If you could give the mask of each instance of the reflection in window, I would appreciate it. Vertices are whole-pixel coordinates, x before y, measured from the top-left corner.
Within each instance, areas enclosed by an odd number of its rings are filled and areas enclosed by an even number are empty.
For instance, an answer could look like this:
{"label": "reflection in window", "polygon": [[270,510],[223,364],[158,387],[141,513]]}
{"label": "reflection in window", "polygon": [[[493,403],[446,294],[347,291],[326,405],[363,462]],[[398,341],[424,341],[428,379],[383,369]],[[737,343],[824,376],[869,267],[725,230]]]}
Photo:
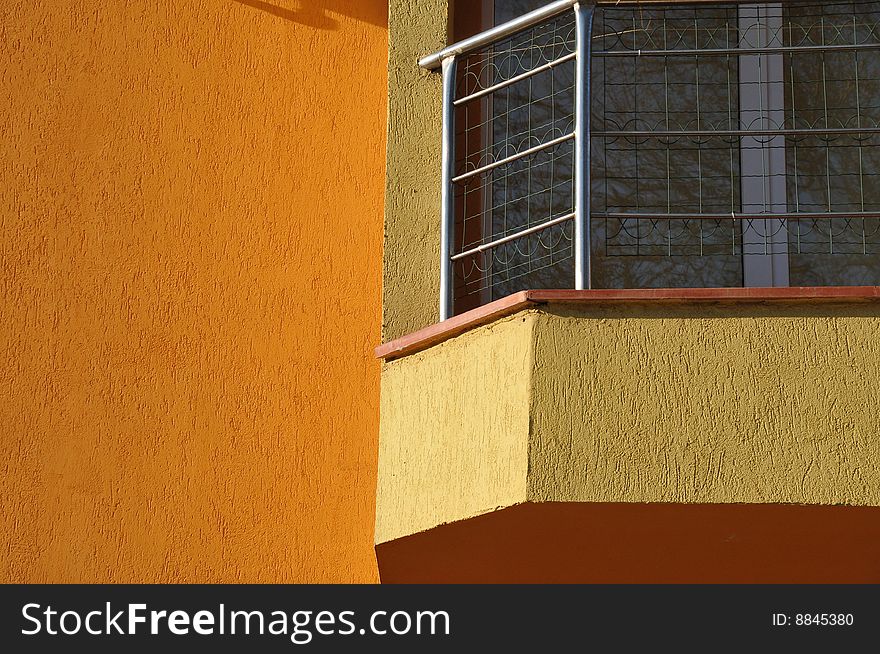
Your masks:
{"label": "reflection in window", "polygon": [[[783,3],[597,11],[594,44],[595,57],[593,67],[593,142],[594,280],[597,287],[789,285],[855,285],[880,283],[879,219],[861,215],[880,211],[880,137],[874,132],[859,133],[856,128],[877,128],[880,115],[880,71],[875,49],[850,49],[854,46],[877,43],[880,3]],[[619,56],[614,53],[641,51],[643,56]],[[785,268],[773,274],[768,263]],[[757,130],[761,136],[742,135]]]}
{"label": "reflection in window", "polygon": [[[880,2],[603,6],[596,8],[593,28],[591,82],[591,149],[592,276],[594,288],[873,285],[880,282]],[[452,264],[457,312],[526,288],[573,288],[572,252],[574,91],[574,17],[567,12],[459,61],[457,97],[476,96],[456,107],[455,257]],[[541,0],[499,0],[468,4],[486,29],[546,4]],[[506,83],[551,62],[555,64],[513,83]]]}

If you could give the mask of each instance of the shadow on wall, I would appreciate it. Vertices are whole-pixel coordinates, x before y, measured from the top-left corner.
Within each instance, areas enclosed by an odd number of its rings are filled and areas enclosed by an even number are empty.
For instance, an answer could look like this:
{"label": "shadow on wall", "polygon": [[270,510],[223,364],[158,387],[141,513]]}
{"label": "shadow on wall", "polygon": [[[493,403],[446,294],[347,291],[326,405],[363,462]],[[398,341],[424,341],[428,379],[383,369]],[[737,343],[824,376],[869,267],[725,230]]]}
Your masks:
{"label": "shadow on wall", "polygon": [[387,27],[387,3],[373,0],[293,0],[276,0],[269,2],[262,0],[233,0],[239,3],[268,13],[280,18],[321,29],[336,30],[339,24],[330,14],[346,15],[358,20],[383,27]]}

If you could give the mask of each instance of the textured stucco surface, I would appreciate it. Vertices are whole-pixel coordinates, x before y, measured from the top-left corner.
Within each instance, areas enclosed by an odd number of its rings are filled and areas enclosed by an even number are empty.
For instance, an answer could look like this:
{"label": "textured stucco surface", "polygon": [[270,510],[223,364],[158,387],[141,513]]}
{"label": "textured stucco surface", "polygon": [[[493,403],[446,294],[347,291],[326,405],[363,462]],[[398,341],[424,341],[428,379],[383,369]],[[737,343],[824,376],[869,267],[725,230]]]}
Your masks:
{"label": "textured stucco surface", "polygon": [[440,75],[418,68],[418,59],[445,46],[447,38],[447,0],[389,0],[388,125],[386,196],[385,214],[382,339],[387,342],[438,321],[440,222],[440,148],[442,101]]}
{"label": "textured stucco surface", "polygon": [[421,353],[385,365],[382,374],[380,457],[377,498],[376,543],[386,542],[448,522],[465,519],[525,500],[528,458],[529,394],[534,313],[523,313],[475,331]]}
{"label": "textured stucco surface", "polygon": [[2,581],[35,582],[315,582],[376,580],[373,534],[379,366],[370,354],[380,335],[381,250],[386,102],[387,4],[382,0],[219,0],[104,2],[94,0],[5,0],[0,5],[0,87],[4,101],[0,107],[0,260],[2,267],[0,378]]}
{"label": "textured stucco surface", "polygon": [[546,312],[536,326],[529,495],[533,500],[612,502],[739,502],[880,505],[880,357],[880,309],[875,305],[836,307],[634,307],[575,312]]}
{"label": "textured stucco surface", "polygon": [[[577,310],[552,306],[530,310],[389,364],[383,372],[380,465],[379,523],[392,515],[396,527],[377,530],[377,541],[477,515],[492,507],[483,498],[521,503],[519,493],[497,494],[494,480],[501,479],[513,490],[526,483],[528,502],[755,503],[880,506],[880,323],[880,306],[872,305],[611,306]],[[528,447],[528,464],[498,453],[499,443],[518,453]],[[531,351],[527,366],[509,367],[512,356]],[[476,461],[489,468],[476,477],[466,469]],[[490,410],[517,417],[513,420],[489,420]],[[517,403],[527,402],[527,417],[516,413]],[[434,399],[454,392],[454,403]]]}

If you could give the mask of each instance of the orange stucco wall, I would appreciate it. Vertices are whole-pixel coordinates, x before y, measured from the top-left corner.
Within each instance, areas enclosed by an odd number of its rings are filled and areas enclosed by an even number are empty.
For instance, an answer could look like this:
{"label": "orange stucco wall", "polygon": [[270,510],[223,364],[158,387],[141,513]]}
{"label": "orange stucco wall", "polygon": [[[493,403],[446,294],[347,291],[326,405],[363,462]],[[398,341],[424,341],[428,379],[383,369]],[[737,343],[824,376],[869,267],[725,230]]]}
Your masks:
{"label": "orange stucco wall", "polygon": [[321,582],[378,580],[372,538],[377,427],[378,367],[370,352],[379,341],[387,38],[385,0],[134,0],[4,0],[0,5],[0,263],[0,382],[2,581],[41,582]]}

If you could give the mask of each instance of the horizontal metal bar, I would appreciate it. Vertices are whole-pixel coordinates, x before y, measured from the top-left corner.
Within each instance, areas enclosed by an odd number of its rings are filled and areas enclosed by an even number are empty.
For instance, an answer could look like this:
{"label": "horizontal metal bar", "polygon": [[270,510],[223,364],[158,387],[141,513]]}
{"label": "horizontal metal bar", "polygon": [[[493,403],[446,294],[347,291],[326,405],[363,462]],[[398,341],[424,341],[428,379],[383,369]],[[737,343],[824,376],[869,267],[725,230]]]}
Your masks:
{"label": "horizontal metal bar", "polygon": [[422,58],[419,62],[420,67],[430,70],[438,69],[443,59],[468,53],[505,38],[561,13],[576,4],[579,0],[558,0],[545,6],[494,27],[481,33],[453,44],[435,53]]}
{"label": "horizontal metal bar", "polygon": [[601,7],[631,7],[636,8],[640,7],[644,8],[653,4],[657,9],[678,8],[676,5],[690,6],[703,4],[709,9],[718,8],[718,5],[757,4],[767,4],[766,0],[762,3],[755,0],[647,0],[598,0],[595,4]]}
{"label": "horizontal metal bar", "polygon": [[452,179],[455,184],[482,173],[496,168],[526,157],[564,142],[575,138],[575,133],[573,132],[564,136],[558,137],[547,142],[533,147],[482,167],[462,174]]}
{"label": "horizontal metal bar", "polygon": [[606,138],[621,137],[641,137],[668,138],[692,136],[697,137],[729,136],[738,137],[763,137],[836,134],[873,134],[880,133],[880,127],[862,128],[856,127],[852,128],[826,128],[804,129],[756,130],[703,130],[661,131],[631,130],[611,131],[593,130],[592,135]]}
{"label": "horizontal metal bar", "polygon": [[839,219],[843,218],[860,219],[880,218],[880,212],[809,212],[787,213],[701,213],[697,214],[685,213],[638,213],[616,212],[593,212],[593,217],[624,220],[629,219],[687,220],[691,219],[698,220],[719,220],[742,219],[746,220],[775,219],[783,220],[806,219]]}
{"label": "horizontal metal bar", "polygon": [[[577,4],[578,0],[559,0],[466,39],[450,45],[439,51],[419,59],[419,66],[429,70],[435,70],[439,68],[444,58],[466,54],[524,30],[532,26],[561,13]],[[599,0],[595,4],[602,6],[636,6],[644,4],[644,0]],[[675,4],[689,5],[698,4],[706,0],[678,0]],[[755,0],[727,0],[732,4],[752,4]],[[603,53],[593,53],[601,56]]]}
{"label": "horizontal metal bar", "polygon": [[552,68],[568,61],[574,60],[577,55],[576,51],[531,70],[489,87],[454,101],[454,105],[460,105],[490,94]]}
{"label": "horizontal metal bar", "polygon": [[880,49],[880,43],[872,43],[868,44],[819,45],[801,46],[788,46],[744,48],[671,49],[657,50],[610,50],[593,52],[593,57],[637,57],[648,56],[681,57],[730,55],[769,54],[809,52],[819,52],[865,50]]}
{"label": "horizontal metal bar", "polygon": [[558,224],[571,220],[575,217],[575,212],[567,215],[554,219],[545,222],[535,226],[476,247],[462,252],[451,257],[451,261],[455,261],[488,250],[517,239],[543,230]]}

